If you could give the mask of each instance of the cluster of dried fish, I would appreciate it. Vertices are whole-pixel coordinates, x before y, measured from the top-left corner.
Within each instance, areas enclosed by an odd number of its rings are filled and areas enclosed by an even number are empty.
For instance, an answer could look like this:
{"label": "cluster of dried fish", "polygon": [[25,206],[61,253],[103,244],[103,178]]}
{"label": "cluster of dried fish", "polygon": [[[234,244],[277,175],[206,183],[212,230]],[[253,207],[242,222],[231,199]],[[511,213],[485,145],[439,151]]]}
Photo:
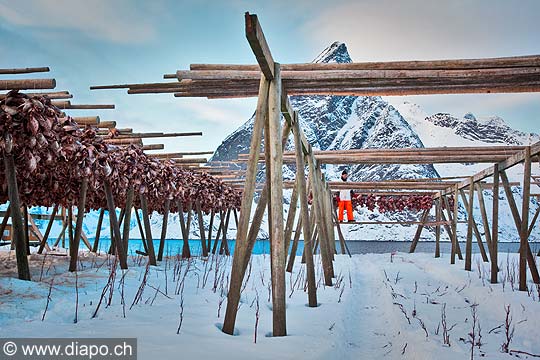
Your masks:
{"label": "cluster of dried fish", "polygon": [[[172,162],[163,162],[144,154],[142,148],[136,145],[122,147],[104,143],[104,139],[118,136],[114,131],[104,137],[97,135],[97,128],[89,126],[82,128],[69,117],[62,117],[59,109],[52,105],[49,99],[44,97],[30,97],[13,90],[0,103],[0,153],[14,155],[21,204],[31,206],[51,206],[55,204],[66,206],[76,205],[83,179],[88,182],[86,205],[87,210],[107,207],[103,186],[105,181],[111,183],[116,206],[121,208],[125,205],[128,189],[133,189],[135,194],[144,194],[148,200],[149,210],[163,212],[165,199],[172,200],[171,211],[176,210],[177,201],[188,203],[200,202],[204,212],[222,210],[233,207],[238,208],[240,204],[240,193],[211,176],[176,167]],[[5,180],[1,184],[0,201],[7,202],[7,185]],[[0,178],[5,179],[4,167],[0,165]],[[138,196],[133,205],[138,207]]]}

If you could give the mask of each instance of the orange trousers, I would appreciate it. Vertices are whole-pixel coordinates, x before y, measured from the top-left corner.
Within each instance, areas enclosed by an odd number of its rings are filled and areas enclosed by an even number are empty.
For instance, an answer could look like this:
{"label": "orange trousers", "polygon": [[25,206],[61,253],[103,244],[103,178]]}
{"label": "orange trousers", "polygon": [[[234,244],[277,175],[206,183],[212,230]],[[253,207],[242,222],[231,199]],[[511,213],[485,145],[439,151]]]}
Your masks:
{"label": "orange trousers", "polygon": [[339,211],[338,214],[338,219],[340,222],[343,221],[344,217],[344,211],[346,208],[347,213],[347,217],[348,221],[353,221],[353,215],[352,202],[350,201],[344,201],[340,200],[338,206]]}

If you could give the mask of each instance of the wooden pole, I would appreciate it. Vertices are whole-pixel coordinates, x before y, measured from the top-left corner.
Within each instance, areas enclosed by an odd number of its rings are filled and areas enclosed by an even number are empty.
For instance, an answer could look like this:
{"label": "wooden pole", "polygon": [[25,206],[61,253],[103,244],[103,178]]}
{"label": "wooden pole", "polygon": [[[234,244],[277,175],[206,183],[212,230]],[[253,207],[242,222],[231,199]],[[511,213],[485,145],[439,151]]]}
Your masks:
{"label": "wooden pole", "polygon": [[[310,227],[311,225],[308,205],[307,200],[308,195],[306,181],[304,155],[302,152],[302,144],[298,114],[295,110],[293,120],[293,130],[295,146],[296,168],[296,177],[298,180],[298,197],[300,204],[300,216],[299,223],[301,220],[302,226],[302,232],[304,236],[304,256],[306,263],[306,273],[308,288],[308,303],[309,307],[314,307],[318,306],[317,298],[315,274],[315,270],[312,250],[311,237],[312,235]],[[296,249],[291,255],[290,268],[292,269],[296,255]]]}
{"label": "wooden pole", "polygon": [[20,206],[19,195],[16,176],[16,172],[13,155],[11,154],[4,153],[4,164],[6,181],[8,186],[8,197],[10,202],[12,217],[12,243],[15,244],[15,248],[17,264],[18,276],[20,280],[30,280],[31,278],[27,255],[28,255],[27,248],[24,239],[24,231],[22,221],[22,216],[20,210]]}
{"label": "wooden pole", "polygon": [[[227,301],[227,306],[222,331],[230,335],[233,335],[242,284],[244,276],[243,265],[246,261],[248,244],[246,240],[248,233],[249,220],[255,187],[258,161],[263,129],[267,121],[268,109],[268,95],[270,82],[261,76],[259,88],[259,95],[250,146],[250,154],[246,170],[244,190],[242,197],[242,205],[240,213],[239,225],[237,229],[237,235],[231,271],[231,277]],[[222,216],[221,220],[223,224]]]}
{"label": "wooden pole", "polygon": [[455,186],[454,193],[454,210],[452,222],[452,230],[453,236],[452,243],[451,264],[455,264],[455,258],[458,245],[459,246],[458,242],[457,229],[458,214],[459,204],[458,187],[456,186]]}
{"label": "wooden pole", "polygon": [[5,229],[7,225],[8,221],[10,217],[11,211],[11,205],[8,205],[8,206],[4,214],[4,216],[2,222],[0,226],[0,240],[3,238]]}
{"label": "wooden pole", "polygon": [[127,192],[126,199],[123,224],[123,232],[122,237],[123,245],[126,257],[128,253],[129,241],[129,234],[131,226],[131,216],[133,204],[134,196],[134,188],[130,186]]}
{"label": "wooden pole", "polygon": [[[45,233],[41,242],[38,250],[38,254],[42,254],[43,251],[45,247],[52,228],[58,208],[58,204],[55,204],[53,208],[52,213],[47,226]],[[0,232],[0,234],[3,233],[3,227]]]}
{"label": "wooden pole", "polygon": [[157,264],[154,248],[153,239],[151,231],[151,227],[149,219],[149,214],[146,195],[140,193],[140,199],[141,207],[143,214],[142,214],[145,233],[148,251],[149,260],[149,264],[156,266]]}
{"label": "wooden pole", "polygon": [[523,199],[521,217],[520,240],[519,272],[519,291],[528,291],[527,280],[527,249],[529,248],[528,239],[529,215],[531,175],[531,150],[530,146],[525,147],[524,169],[522,195]]}
{"label": "wooden pole", "polygon": [[[498,175],[500,175],[505,192],[514,220],[516,228],[520,234],[520,242],[521,240],[521,231],[522,221],[509,183],[508,178],[505,171],[501,170]],[[535,259],[529,246],[528,242],[526,242],[525,250],[527,262],[530,270],[533,281],[536,284],[540,284],[540,275],[538,271]],[[521,254],[521,243],[520,245],[520,256]]]}
{"label": "wooden pole", "polygon": [[61,238],[61,247],[64,248],[65,248],[65,232],[67,228],[66,213],[66,208],[64,207],[62,207],[61,215],[62,219],[62,230],[59,238]]}
{"label": "wooden pole", "polygon": [[485,202],[483,194],[483,190],[480,185],[481,184],[476,184],[476,186],[478,197],[479,204],[481,212],[483,228],[484,228],[484,232],[488,249],[490,253],[490,258],[492,257],[491,252],[492,248],[491,244],[492,240],[489,222],[485,205]]}
{"label": "wooden pole", "polygon": [[491,283],[496,284],[498,281],[498,224],[499,216],[498,218],[499,204],[499,176],[498,163],[494,164],[493,187],[492,224],[491,247],[490,253],[491,257]]}
{"label": "wooden pole", "polygon": [[93,246],[92,248],[92,252],[97,253],[98,250],[100,237],[102,224],[104,216],[105,208],[101,208],[103,209],[100,209],[97,226],[96,233]]}
{"label": "wooden pole", "polygon": [[[120,232],[117,218],[116,213],[116,208],[112,192],[111,187],[108,181],[104,181],[104,189],[107,201],[108,208],[109,212],[110,221],[113,229],[114,237],[118,240],[115,241],[116,247],[116,255],[119,261],[121,269],[128,269],[127,261],[127,257],[125,256],[125,252],[123,248],[123,243],[121,240],[121,236]],[[112,239],[112,233],[111,236]]]}
{"label": "wooden pole", "polygon": [[[265,185],[259,197],[259,198],[248,234],[247,239],[248,246],[247,249],[247,254],[251,254],[257,238],[264,215],[268,201],[268,189]],[[244,274],[246,270],[249,262],[250,256],[246,256],[243,267]]]}
{"label": "wooden pole", "polygon": [[287,336],[286,323],[285,255],[285,246],[283,228],[283,178],[282,174],[283,154],[282,144],[280,140],[281,132],[281,84],[280,67],[279,63],[274,63],[274,78],[270,83],[268,101],[269,143],[265,143],[265,150],[270,154],[270,179],[266,180],[271,184],[269,193],[270,203],[271,222],[269,223],[271,230],[271,261],[272,265],[271,270],[272,294],[273,336]]}
{"label": "wooden pole", "polygon": [[423,229],[429,215],[429,209],[427,209],[423,211],[421,218],[420,223],[417,228],[416,232],[410,247],[409,253],[414,253],[419,240]]}
{"label": "wooden pole", "polygon": [[292,272],[294,265],[294,258],[296,257],[296,253],[298,248],[299,239],[301,234],[302,228],[302,219],[301,215],[296,223],[296,224],[294,236],[292,243],[291,249],[289,255],[289,259],[287,263],[286,271],[290,273],[292,273]]}
{"label": "wooden pole", "polygon": [[[286,222],[284,235],[285,243],[285,249],[286,253],[288,253],[290,245],[291,238],[296,215],[298,198],[298,194],[297,185],[293,189],[290,202],[288,214]],[[295,183],[299,182],[296,178]]]}
{"label": "wooden pole", "polygon": [[204,221],[203,216],[201,209],[201,205],[199,200],[196,200],[195,204],[196,208],[197,216],[198,218],[199,232],[201,240],[202,256],[204,257],[208,257],[208,250],[205,237]]}
{"label": "wooden pole", "polygon": [[222,229],[222,238],[220,247],[219,254],[223,254],[225,252],[226,256],[230,255],[230,251],[228,246],[227,231],[229,226],[229,222],[231,213],[231,209],[227,209],[223,228]]}
{"label": "wooden pole", "polygon": [[79,248],[80,241],[82,230],[85,209],[87,189],[88,189],[88,178],[83,178],[81,182],[78,204],[78,208],[76,224],[74,237],[73,244],[70,244],[70,261],[69,270],[70,272],[77,271],[77,264]]}
{"label": "wooden pole", "polygon": [[183,243],[182,258],[190,258],[191,254],[189,244],[189,229],[187,229],[184,217],[182,201],[181,203],[180,199],[177,203],[178,210],[179,216],[179,220],[181,228],[183,239]]}
{"label": "wooden pole", "polygon": [[475,188],[473,180],[471,176],[470,182],[467,209],[467,215],[468,219],[467,230],[466,246],[465,257],[465,270],[470,271],[472,270],[472,247],[473,225],[473,210],[474,194]]}
{"label": "wooden pole", "polygon": [[23,213],[24,225],[23,223],[25,241],[27,252],[27,254],[30,254],[30,247],[29,232],[29,228],[28,224],[29,220],[28,212],[28,208],[25,204],[25,206],[23,206]]}
{"label": "wooden pole", "polygon": [[[312,187],[313,199],[312,210],[316,212],[317,225],[319,233],[319,241],[321,244],[321,258],[323,266],[323,270],[326,286],[332,286],[332,280],[333,274],[331,261],[327,254],[327,248],[323,240],[328,238],[323,221],[324,216],[321,201],[322,200],[320,192],[320,179],[317,173],[315,161],[311,155],[308,156],[310,183]],[[311,152],[311,148],[310,150],[307,152]]]}
{"label": "wooden pole", "polygon": [[158,253],[157,261],[162,261],[163,257],[164,248],[166,235],[167,233],[168,220],[170,207],[170,199],[166,199],[165,201],[163,219],[159,246]]}
{"label": "wooden pole", "polygon": [[436,201],[436,220],[437,224],[435,230],[436,243],[435,246],[435,258],[439,258],[440,256],[440,242],[441,228],[440,221],[441,223],[442,207],[441,201],[440,199]]}
{"label": "wooden pole", "polygon": [[212,249],[212,254],[215,254],[217,250],[217,245],[219,241],[224,224],[224,214],[223,210],[220,210],[219,212],[220,218],[220,222],[216,236],[214,242]]}
{"label": "wooden pole", "polygon": [[215,210],[213,209],[212,208],[210,216],[210,220],[208,232],[207,241],[207,248],[210,252],[211,247],[212,233],[214,220],[215,214]]}

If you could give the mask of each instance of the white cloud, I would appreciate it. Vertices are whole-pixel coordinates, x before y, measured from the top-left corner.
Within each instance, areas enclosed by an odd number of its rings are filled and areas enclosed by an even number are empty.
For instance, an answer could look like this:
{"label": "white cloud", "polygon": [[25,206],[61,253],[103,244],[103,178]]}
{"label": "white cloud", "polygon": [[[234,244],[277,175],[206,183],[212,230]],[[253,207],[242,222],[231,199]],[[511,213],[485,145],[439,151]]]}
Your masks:
{"label": "white cloud", "polygon": [[532,0],[523,0],[518,3],[499,0],[478,0],[473,2],[462,0],[445,1],[421,0],[365,0],[361,1],[345,1],[337,5],[333,5],[319,12],[304,24],[303,30],[306,37],[319,47],[337,40],[346,42],[355,61],[400,60],[431,59],[506,56],[540,52],[538,19],[537,15],[540,10],[540,2]]}
{"label": "white cloud", "polygon": [[[154,1],[137,3],[126,0],[117,0],[113,1],[103,0],[30,0],[20,1],[0,0],[0,17],[4,21],[13,25],[38,29],[74,30],[80,32],[89,37],[117,43],[137,43],[149,41],[156,37],[156,30],[152,23],[156,16],[149,16],[148,12],[155,12],[155,6],[159,7],[159,1]],[[150,5],[154,9],[149,9]]]}

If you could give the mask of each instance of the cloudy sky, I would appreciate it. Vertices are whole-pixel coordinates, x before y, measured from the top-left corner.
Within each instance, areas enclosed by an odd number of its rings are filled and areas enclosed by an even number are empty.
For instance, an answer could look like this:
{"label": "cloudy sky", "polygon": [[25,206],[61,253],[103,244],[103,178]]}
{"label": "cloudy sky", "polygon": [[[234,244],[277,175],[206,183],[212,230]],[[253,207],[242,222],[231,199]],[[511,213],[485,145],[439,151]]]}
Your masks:
{"label": "cloudy sky", "polygon": [[[179,0],[0,0],[0,68],[36,66],[50,66],[49,76],[57,79],[57,90],[68,90],[75,95],[71,103],[115,103],[116,109],[93,112],[105,120],[117,120],[119,127],[132,127],[139,131],[203,131],[204,137],[165,140],[167,151],[214,150],[226,136],[249,118],[255,108],[255,99],[212,100],[202,99],[178,99],[170,95],[127,95],[125,90],[89,91],[89,85],[161,81],[163,74],[186,68],[192,63],[255,63],[254,59],[244,35],[244,12],[249,11],[258,15],[276,61],[283,63],[309,62],[334,41],[346,42],[353,61],[409,60],[490,57],[540,54],[540,1],[534,0],[313,0],[309,1]],[[500,115],[510,126],[525,131],[540,132],[540,94],[489,95],[444,95],[389,98],[390,102],[412,101],[422,106],[428,113],[449,112],[459,116],[471,111],[477,116]]]}

